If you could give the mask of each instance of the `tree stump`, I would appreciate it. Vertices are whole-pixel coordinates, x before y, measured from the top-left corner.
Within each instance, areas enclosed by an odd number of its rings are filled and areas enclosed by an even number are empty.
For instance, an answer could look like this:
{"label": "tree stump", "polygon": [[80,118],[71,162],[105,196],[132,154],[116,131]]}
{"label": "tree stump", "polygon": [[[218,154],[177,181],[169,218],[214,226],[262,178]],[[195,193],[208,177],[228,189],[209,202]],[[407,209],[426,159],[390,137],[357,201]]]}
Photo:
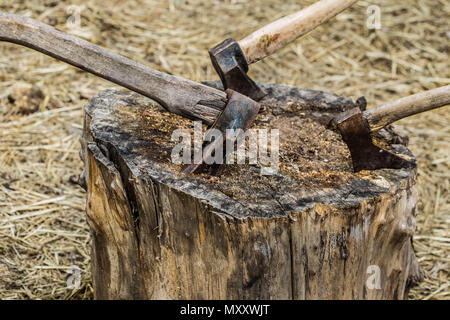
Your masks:
{"label": "tree stump", "polygon": [[[280,161],[278,175],[261,176],[257,165],[227,165],[221,176],[194,175],[190,177],[179,172],[180,167],[170,162],[171,150],[177,142],[170,139],[175,128],[192,128],[191,121],[169,113],[152,101],[137,94],[109,90],[101,92],[86,105],[82,152],[86,170],[83,175],[87,188],[87,213],[92,235],[92,272],[96,299],[405,299],[410,287],[421,280],[422,274],[413,251],[412,236],[414,232],[417,197],[415,186],[417,168],[389,169],[353,173],[349,154],[339,136],[326,125],[334,115],[355,106],[351,99],[329,93],[281,85],[263,84],[269,94],[262,102],[263,109],[256,123],[257,128],[278,128],[280,132]],[[409,158],[414,158],[404,144],[406,139],[389,128],[380,131],[377,137],[379,143]]]}

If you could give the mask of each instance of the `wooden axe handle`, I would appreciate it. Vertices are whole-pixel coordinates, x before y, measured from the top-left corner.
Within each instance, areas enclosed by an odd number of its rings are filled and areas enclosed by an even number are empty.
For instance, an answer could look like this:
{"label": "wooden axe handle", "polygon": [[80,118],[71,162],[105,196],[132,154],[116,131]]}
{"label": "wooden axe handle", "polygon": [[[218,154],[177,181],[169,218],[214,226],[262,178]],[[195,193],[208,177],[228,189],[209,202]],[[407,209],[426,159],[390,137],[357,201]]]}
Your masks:
{"label": "wooden axe handle", "polygon": [[376,131],[400,119],[426,111],[450,104],[450,85],[441,87],[402,98],[398,100],[384,104],[378,107],[368,110],[363,113],[364,118],[367,120],[371,131]]}
{"label": "wooden axe handle", "polygon": [[0,12],[0,41],[7,41],[28,47],[65,62],[153,99],[172,112],[186,117],[201,120],[211,125],[227,103],[226,93],[190,80],[160,72],[86,41],[56,29],[48,25],[35,20],[17,15]]}
{"label": "wooden axe handle", "polygon": [[286,16],[254,32],[238,42],[245,55],[248,64],[256,62],[266,57],[295,40],[299,37],[309,32],[321,24],[335,16],[358,1],[359,0],[322,0],[296,13]]}

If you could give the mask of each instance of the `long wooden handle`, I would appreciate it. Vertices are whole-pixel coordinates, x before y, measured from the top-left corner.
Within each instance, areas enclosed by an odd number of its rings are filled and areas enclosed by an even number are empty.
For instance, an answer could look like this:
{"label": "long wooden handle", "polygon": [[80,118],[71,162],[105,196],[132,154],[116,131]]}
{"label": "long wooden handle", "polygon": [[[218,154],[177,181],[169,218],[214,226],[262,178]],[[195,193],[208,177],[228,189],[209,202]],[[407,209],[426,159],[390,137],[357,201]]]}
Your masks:
{"label": "long wooden handle", "polygon": [[256,62],[266,57],[295,40],[299,37],[309,32],[321,24],[335,16],[358,1],[359,0],[322,0],[298,12],[282,18],[254,32],[238,42],[245,55],[248,64]]}
{"label": "long wooden handle", "polygon": [[208,124],[212,124],[226,104],[227,98],[225,93],[199,83],[179,77],[166,74],[155,70],[119,55],[86,41],[63,32],[45,24],[32,19],[12,14],[0,12],[0,40],[14,43],[28,47],[60,60],[134,91],[154,99],[171,112],[190,118],[201,120]]}
{"label": "long wooden handle", "polygon": [[376,131],[400,119],[426,111],[450,104],[450,85],[438,88],[412,95],[389,103],[384,104],[378,107],[365,111],[363,115],[369,123],[370,131]]}

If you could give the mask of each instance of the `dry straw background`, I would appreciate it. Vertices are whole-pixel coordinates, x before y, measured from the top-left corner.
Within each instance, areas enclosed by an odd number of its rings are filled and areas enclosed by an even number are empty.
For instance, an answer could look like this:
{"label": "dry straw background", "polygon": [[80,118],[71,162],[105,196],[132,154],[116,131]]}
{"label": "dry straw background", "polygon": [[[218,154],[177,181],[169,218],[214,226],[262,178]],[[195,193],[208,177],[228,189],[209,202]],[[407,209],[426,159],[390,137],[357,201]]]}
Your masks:
{"label": "dry straw background", "polygon": [[[10,44],[0,43],[0,299],[92,299],[89,264],[89,234],[84,214],[85,194],[73,181],[82,168],[78,155],[84,104],[98,91],[114,85],[33,51]],[[335,92],[355,99],[364,94],[371,106],[450,83],[449,43],[450,39],[450,2],[446,0],[360,1],[340,16],[267,59],[251,66],[251,76],[257,80],[282,83]],[[217,79],[209,60],[206,50],[230,35],[238,39],[270,21],[296,11],[315,1],[283,0],[168,0],[96,0],[92,1],[32,0],[0,0],[0,10],[25,15],[50,24],[129,57],[156,69],[199,81]],[[419,188],[421,199],[418,212],[418,228],[414,241],[415,250],[425,274],[424,282],[410,292],[410,299],[450,299],[450,206],[449,202],[450,116],[446,108],[399,121],[398,128],[410,136],[410,147],[419,160]],[[369,30],[366,25],[366,7],[375,4],[381,8],[382,30]],[[66,284],[74,265],[81,269],[81,288],[68,289]],[[74,28],[73,4],[81,7],[80,28]]]}

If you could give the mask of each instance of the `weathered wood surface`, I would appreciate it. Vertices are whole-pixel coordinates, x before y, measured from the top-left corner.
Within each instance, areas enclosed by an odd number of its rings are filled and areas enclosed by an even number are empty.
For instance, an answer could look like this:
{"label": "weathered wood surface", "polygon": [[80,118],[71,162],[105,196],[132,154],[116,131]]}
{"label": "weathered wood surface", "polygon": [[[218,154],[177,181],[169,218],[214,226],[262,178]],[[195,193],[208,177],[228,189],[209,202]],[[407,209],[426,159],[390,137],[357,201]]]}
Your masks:
{"label": "weathered wood surface", "polygon": [[29,18],[7,13],[0,12],[0,40],[14,43],[28,47],[65,62],[86,71],[158,101],[165,108],[174,113],[191,118],[201,120],[208,124],[212,123],[220,112],[225,106],[227,101],[225,93],[208,87],[193,81],[157,71],[86,41],[56,29],[48,25]]}
{"label": "weathered wood surface", "polygon": [[[96,299],[405,299],[410,286],[421,280],[421,272],[414,254],[411,238],[414,232],[417,195],[415,188],[416,169],[378,170],[374,181],[357,178],[334,189],[326,189],[300,195],[291,195],[283,192],[292,181],[279,180],[279,190],[274,190],[270,200],[257,203],[233,199],[196,179],[166,169],[155,159],[144,152],[152,142],[144,139],[131,128],[136,125],[132,119],[150,105],[151,101],[136,94],[113,91],[102,91],[86,105],[84,136],[82,140],[83,157],[86,165],[87,201],[87,214],[93,237],[92,272]],[[263,85],[269,93],[262,104],[275,112],[286,112],[286,101],[292,101],[309,107],[309,112],[319,114],[332,114],[355,107],[350,99],[326,93],[280,85]],[[367,286],[374,265],[380,269],[379,288]],[[119,112],[124,105],[135,107]],[[397,147],[407,153],[404,146]]]}

